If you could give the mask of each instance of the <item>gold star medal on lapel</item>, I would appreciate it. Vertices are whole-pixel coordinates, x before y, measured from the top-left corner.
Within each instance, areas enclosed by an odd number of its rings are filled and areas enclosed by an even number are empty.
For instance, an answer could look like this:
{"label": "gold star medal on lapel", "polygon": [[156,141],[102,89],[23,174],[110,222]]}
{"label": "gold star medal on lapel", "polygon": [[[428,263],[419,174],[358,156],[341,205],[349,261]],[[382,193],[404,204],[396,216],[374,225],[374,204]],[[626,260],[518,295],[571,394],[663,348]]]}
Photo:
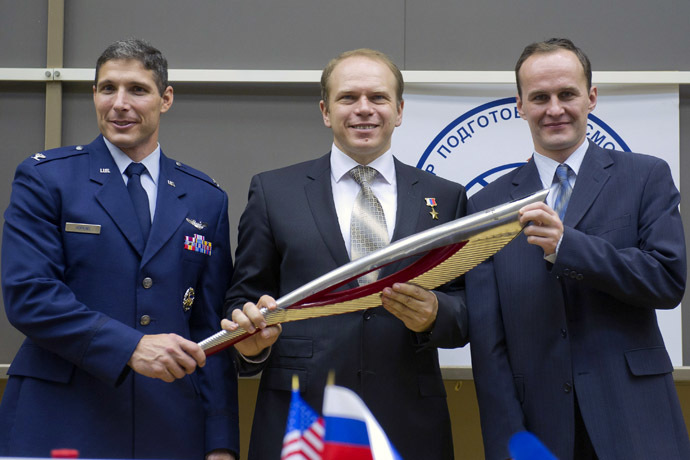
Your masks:
{"label": "gold star medal on lapel", "polygon": [[439,213],[434,209],[437,205],[436,198],[425,198],[426,207],[427,206],[431,208],[430,215],[431,215],[433,220],[438,220]]}

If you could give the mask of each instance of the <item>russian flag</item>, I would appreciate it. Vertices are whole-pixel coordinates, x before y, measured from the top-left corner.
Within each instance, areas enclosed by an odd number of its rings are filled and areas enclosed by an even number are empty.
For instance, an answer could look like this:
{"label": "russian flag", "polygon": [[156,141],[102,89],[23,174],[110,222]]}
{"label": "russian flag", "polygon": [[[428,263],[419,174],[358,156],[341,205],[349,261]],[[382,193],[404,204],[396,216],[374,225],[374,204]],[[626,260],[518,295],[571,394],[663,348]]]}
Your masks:
{"label": "russian flag", "polygon": [[346,388],[332,385],[328,385],[325,390],[323,413],[325,425],[323,460],[402,460],[371,413],[361,399],[352,391]]}

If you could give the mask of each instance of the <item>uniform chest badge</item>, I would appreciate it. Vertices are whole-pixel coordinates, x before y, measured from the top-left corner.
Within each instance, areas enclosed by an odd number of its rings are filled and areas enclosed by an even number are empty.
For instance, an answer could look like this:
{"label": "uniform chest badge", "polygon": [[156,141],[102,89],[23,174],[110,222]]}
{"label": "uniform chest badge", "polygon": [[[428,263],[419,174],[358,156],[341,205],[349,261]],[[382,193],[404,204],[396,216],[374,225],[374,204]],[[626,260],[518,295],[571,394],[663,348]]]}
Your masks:
{"label": "uniform chest badge", "polygon": [[186,290],[186,291],[184,295],[182,305],[183,303],[183,309],[185,312],[189,311],[192,307],[195,297],[195,292],[194,288],[190,287]]}
{"label": "uniform chest badge", "polygon": [[195,233],[193,237],[185,236],[184,249],[191,251],[198,252],[210,256],[212,252],[212,242],[206,241],[204,236]]}
{"label": "uniform chest badge", "polygon": [[187,218],[186,217],[186,221],[199,230],[202,230],[208,226],[208,224],[203,222],[199,222],[193,219]]}

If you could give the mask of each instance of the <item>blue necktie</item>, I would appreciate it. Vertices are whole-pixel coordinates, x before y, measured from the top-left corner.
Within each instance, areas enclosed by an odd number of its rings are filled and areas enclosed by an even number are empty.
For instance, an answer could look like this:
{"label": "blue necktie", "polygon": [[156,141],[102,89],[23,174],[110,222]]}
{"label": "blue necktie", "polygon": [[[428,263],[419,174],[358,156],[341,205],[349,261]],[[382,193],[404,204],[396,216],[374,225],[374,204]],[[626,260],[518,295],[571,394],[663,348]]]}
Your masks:
{"label": "blue necktie", "polygon": [[125,173],[129,179],[127,184],[127,188],[133,203],[134,207],[142,232],[145,241],[147,241],[151,225],[151,220],[148,196],[141,184],[140,178],[141,174],[145,172],[147,168],[142,164],[133,162],[126,168]]}
{"label": "blue necktie", "polygon": [[572,193],[572,188],[568,179],[571,172],[572,171],[568,165],[564,164],[560,164],[556,170],[554,181],[558,180],[558,184],[554,200],[554,210],[559,216],[562,222],[563,221],[567,208],[570,197]]}

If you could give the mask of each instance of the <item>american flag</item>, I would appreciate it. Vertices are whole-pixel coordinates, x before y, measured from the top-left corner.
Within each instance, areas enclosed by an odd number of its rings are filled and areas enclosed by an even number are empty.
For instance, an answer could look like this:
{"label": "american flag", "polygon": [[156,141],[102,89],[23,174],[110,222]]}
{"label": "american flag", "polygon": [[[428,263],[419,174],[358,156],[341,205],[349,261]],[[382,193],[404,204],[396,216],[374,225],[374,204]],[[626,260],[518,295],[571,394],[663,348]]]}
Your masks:
{"label": "american flag", "polygon": [[325,430],[323,418],[318,415],[310,406],[303,401],[299,393],[299,390],[293,379],[293,389],[287,424],[281,454],[281,460],[321,460],[323,451],[323,439]]}

